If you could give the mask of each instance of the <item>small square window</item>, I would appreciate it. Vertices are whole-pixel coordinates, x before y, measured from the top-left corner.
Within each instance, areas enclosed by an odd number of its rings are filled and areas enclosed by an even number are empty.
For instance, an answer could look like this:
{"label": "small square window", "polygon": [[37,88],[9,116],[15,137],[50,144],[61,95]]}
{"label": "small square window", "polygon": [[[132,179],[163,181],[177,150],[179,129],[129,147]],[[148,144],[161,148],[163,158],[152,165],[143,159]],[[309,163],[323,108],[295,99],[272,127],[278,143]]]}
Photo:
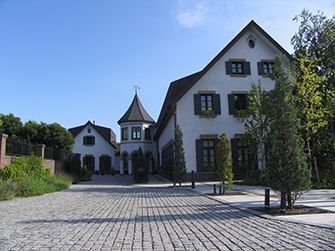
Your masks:
{"label": "small square window", "polygon": [[273,71],[273,63],[265,62],[263,64],[264,70],[264,74],[272,73]]}
{"label": "small square window", "polygon": [[95,145],[95,137],[93,136],[85,136],[83,139],[83,144],[86,145]]}
{"label": "small square window", "polygon": [[242,74],[244,73],[243,62],[232,62],[232,73],[235,74]]}

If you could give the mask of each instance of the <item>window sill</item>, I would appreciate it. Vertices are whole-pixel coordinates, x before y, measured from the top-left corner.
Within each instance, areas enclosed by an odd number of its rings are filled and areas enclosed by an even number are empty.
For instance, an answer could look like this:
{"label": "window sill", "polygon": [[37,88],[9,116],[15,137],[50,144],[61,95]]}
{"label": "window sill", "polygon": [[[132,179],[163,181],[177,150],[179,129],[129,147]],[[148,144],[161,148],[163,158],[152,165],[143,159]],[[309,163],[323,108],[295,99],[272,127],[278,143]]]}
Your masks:
{"label": "window sill", "polygon": [[245,74],[230,74],[231,77],[246,77],[249,75]]}
{"label": "window sill", "polygon": [[239,118],[248,118],[252,116],[250,115],[245,115],[241,116],[237,115],[233,115],[233,117],[237,118],[241,117]]}
{"label": "window sill", "polygon": [[199,118],[208,118],[208,119],[212,118],[216,118],[218,116],[216,115],[209,115],[211,116],[205,115],[199,115]]}
{"label": "window sill", "polygon": [[264,74],[263,76],[262,74],[262,77],[267,78],[269,78],[269,76]]}

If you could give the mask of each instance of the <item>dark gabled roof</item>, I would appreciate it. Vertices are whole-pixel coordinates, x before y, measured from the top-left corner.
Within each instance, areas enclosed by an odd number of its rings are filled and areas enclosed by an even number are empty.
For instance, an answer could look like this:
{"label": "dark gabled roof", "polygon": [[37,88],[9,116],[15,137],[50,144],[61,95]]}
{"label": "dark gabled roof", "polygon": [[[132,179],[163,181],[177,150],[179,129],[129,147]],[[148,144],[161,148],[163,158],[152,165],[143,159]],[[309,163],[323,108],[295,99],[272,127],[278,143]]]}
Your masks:
{"label": "dark gabled roof", "polygon": [[134,98],[130,106],[126,112],[118,122],[119,126],[121,123],[130,122],[140,122],[155,123],[155,122],[146,111],[142,105],[137,94],[135,94]]}
{"label": "dark gabled roof", "polygon": [[155,140],[157,140],[166,124],[174,109],[175,105],[194,84],[225,54],[245,33],[245,32],[251,28],[253,28],[260,33],[273,44],[275,48],[276,48],[289,59],[291,58],[291,55],[279,44],[257,24],[254,20],[252,20],[229,44],[201,71],[185,77],[181,79],[175,81],[171,83],[169,88],[164,102],[157,122],[157,130],[155,134]]}
{"label": "dark gabled roof", "polygon": [[86,124],[81,126],[70,128],[67,130],[73,135],[74,139],[87,125],[91,125],[102,137],[116,149],[116,147],[112,141],[111,138],[111,132],[115,137],[115,133],[112,130],[112,129],[100,126],[98,126],[88,121]]}

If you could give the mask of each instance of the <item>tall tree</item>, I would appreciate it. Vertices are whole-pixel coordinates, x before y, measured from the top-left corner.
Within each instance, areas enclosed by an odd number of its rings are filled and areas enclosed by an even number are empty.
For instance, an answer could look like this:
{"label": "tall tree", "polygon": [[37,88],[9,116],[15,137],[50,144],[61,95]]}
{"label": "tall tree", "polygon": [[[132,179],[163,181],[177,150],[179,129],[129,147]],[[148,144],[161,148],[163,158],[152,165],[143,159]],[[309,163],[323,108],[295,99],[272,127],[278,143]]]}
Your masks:
{"label": "tall tree", "polygon": [[220,135],[220,139],[218,143],[217,152],[217,169],[216,173],[217,177],[218,180],[223,182],[223,186],[225,187],[225,183],[227,182],[227,184],[226,188],[229,190],[233,183],[233,178],[234,176],[232,170],[231,150],[229,141],[226,135],[226,133],[224,133]]}
{"label": "tall tree", "polygon": [[[329,156],[335,156],[335,98],[335,59],[334,55],[335,47],[335,15],[330,20],[320,12],[314,14],[305,9],[300,14],[293,19],[301,22],[297,33],[292,37],[291,42],[294,47],[293,62],[298,70],[300,70],[301,62],[311,64],[303,66],[309,70],[305,72],[300,72],[300,79],[303,80],[301,75],[306,74],[306,79],[311,83],[312,80],[317,86],[317,91],[321,93],[322,101],[321,100],[322,110],[326,112],[324,120],[328,122],[328,123],[321,127],[317,127],[318,132],[313,135],[314,144],[312,144],[313,150],[318,151],[320,155],[329,154]],[[322,79],[311,80],[311,76],[315,78],[315,74]],[[310,127],[309,132],[314,129]]]}
{"label": "tall tree", "polygon": [[273,118],[272,108],[270,104],[270,98],[268,94],[262,86],[260,79],[258,84],[252,83],[251,88],[248,95],[248,113],[251,117],[251,119],[246,119],[244,128],[247,136],[242,139],[248,143],[250,152],[255,156],[260,156],[261,168],[261,174],[263,174],[265,167],[265,146],[269,137],[270,131],[270,124]]}
{"label": "tall tree", "polygon": [[177,182],[181,187],[181,183],[185,181],[186,179],[186,163],[184,150],[183,145],[183,134],[181,129],[179,125],[178,124],[174,131],[174,152],[173,167],[174,165],[173,174],[175,184]]}
{"label": "tall tree", "polygon": [[305,161],[306,157],[303,151],[303,146],[301,138],[298,132],[298,125],[299,121],[296,114],[295,104],[291,95],[293,86],[289,79],[289,75],[282,66],[282,58],[275,55],[275,63],[272,74],[270,76],[275,82],[275,86],[271,94],[271,103],[274,110],[274,119],[271,125],[271,134],[270,145],[268,156],[268,163],[266,175],[266,179],[269,185],[273,190],[287,193],[288,208],[293,209],[293,205],[296,199],[301,195],[303,191],[309,190],[310,184],[310,172]]}
{"label": "tall tree", "polygon": [[305,142],[308,153],[308,156],[311,161],[312,157],[312,151],[310,142],[311,140],[311,136],[316,133],[321,128],[327,125],[326,114],[327,116],[328,112],[325,108],[324,110],[322,99],[323,95],[320,90],[322,83],[323,78],[316,73],[315,70],[317,67],[317,62],[310,59],[306,56],[301,55],[294,59],[295,79],[294,96],[293,96],[298,109],[297,110],[300,121],[301,126],[302,136]]}

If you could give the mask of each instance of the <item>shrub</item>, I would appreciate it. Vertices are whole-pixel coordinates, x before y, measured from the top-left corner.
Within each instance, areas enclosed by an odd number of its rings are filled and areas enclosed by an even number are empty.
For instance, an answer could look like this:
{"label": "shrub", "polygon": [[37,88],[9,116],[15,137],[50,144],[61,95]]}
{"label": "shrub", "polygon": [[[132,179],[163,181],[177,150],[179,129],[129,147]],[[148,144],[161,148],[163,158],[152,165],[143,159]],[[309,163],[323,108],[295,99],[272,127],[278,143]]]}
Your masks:
{"label": "shrub", "polygon": [[59,174],[55,174],[54,177],[57,177],[55,178],[65,181],[70,187],[74,181],[74,179],[70,174],[62,173],[57,173]]}
{"label": "shrub", "polygon": [[6,180],[0,179],[0,201],[5,200],[10,200],[15,196],[17,188],[17,183],[10,180]]}
{"label": "shrub", "polygon": [[13,181],[20,181],[24,179],[26,179],[30,177],[46,177],[51,176],[50,171],[50,169],[44,169],[43,166],[43,159],[32,154],[32,155],[29,156],[13,157],[12,161],[10,165],[5,165],[4,169],[1,172],[1,177],[4,179],[10,179]]}
{"label": "shrub", "polygon": [[66,173],[70,174],[73,178],[73,183],[75,183],[83,181],[90,181],[91,179],[87,171],[87,167],[85,165],[82,169],[80,158],[74,157],[76,156],[72,154],[66,159],[65,164],[65,169]]}

